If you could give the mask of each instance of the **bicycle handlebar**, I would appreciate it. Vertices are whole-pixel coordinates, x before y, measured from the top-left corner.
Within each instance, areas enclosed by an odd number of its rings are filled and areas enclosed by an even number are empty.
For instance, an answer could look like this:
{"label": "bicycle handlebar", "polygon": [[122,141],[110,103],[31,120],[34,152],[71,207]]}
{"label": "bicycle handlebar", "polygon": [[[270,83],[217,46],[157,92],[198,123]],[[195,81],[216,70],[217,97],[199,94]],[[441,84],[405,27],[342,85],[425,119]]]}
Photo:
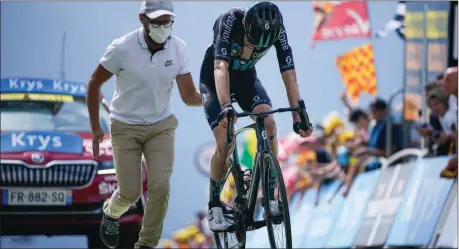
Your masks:
{"label": "bicycle handlebar", "polygon": [[[291,112],[295,111],[299,113],[301,122],[302,124],[306,124],[308,128],[309,127],[311,126],[308,115],[307,116],[305,105],[303,100],[299,100],[298,102],[298,106],[296,107],[281,108],[273,110],[266,112],[257,112],[259,113],[248,112],[236,113],[236,117],[240,118],[241,117],[253,116],[260,117],[264,118],[271,114],[278,113],[287,112]],[[232,142],[234,134],[234,125],[233,121],[234,119],[234,115],[226,117],[228,118],[227,139],[224,146],[228,147]]]}

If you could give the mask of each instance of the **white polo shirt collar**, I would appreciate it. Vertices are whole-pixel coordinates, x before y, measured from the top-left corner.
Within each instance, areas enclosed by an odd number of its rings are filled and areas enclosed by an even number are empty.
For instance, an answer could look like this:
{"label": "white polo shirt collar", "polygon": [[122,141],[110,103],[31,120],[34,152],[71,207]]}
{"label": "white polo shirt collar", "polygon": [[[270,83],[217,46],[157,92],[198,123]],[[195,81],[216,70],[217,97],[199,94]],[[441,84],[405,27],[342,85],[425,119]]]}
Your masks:
{"label": "white polo shirt collar", "polygon": [[[138,41],[141,47],[147,49],[148,49],[148,47],[147,43],[145,39],[144,32],[144,28],[140,28],[139,30],[138,28]],[[165,43],[164,42],[163,49],[167,49],[168,48],[171,37],[169,37]]]}

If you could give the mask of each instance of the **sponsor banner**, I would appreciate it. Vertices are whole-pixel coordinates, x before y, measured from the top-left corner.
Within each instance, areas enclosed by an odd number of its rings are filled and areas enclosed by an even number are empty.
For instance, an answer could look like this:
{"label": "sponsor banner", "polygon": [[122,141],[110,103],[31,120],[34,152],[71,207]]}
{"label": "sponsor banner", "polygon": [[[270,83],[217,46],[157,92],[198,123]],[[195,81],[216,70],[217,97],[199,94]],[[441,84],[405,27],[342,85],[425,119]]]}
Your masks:
{"label": "sponsor banner", "polygon": [[358,176],[353,184],[352,189],[345,203],[342,211],[337,221],[333,232],[327,244],[326,248],[351,248],[354,242],[356,235],[361,224],[367,207],[368,201],[373,192],[381,172],[379,169],[359,174]]}
{"label": "sponsor banner", "polygon": [[374,230],[372,232],[372,236],[369,241],[369,244],[372,245],[383,246],[385,243],[389,234],[394,218],[400,206],[409,181],[414,167],[416,162],[412,162],[398,166],[396,175],[394,174],[393,184],[391,185],[391,189],[380,207],[378,215],[380,218],[379,223],[375,224]]}
{"label": "sponsor banner", "polygon": [[395,167],[391,168],[388,168],[380,173],[380,176],[375,188],[375,190],[368,203],[368,207],[360,228],[357,234],[355,241],[355,245],[359,247],[365,247],[371,232],[372,228],[375,224],[379,211],[379,205],[382,201],[386,195],[388,191],[388,187],[393,176]]}
{"label": "sponsor banner", "polygon": [[414,163],[407,163],[388,168],[382,172],[374,193],[368,204],[368,208],[363,222],[361,226],[354,245],[358,247],[382,247],[385,243],[395,215],[400,205],[414,165]]}
{"label": "sponsor banner", "polygon": [[38,131],[34,132],[6,132],[1,134],[1,153],[32,151],[41,151],[62,153],[79,154],[83,154],[83,146],[82,139],[79,135],[71,134],[71,133],[43,131]]}
{"label": "sponsor banner", "polygon": [[[447,216],[445,225],[444,226],[440,235],[440,237],[436,245],[436,248],[458,248],[458,211],[457,194]],[[453,191],[457,191],[454,188]]]}
{"label": "sponsor banner", "polygon": [[315,207],[314,214],[314,219],[307,223],[310,224],[310,229],[304,234],[302,242],[299,247],[302,248],[322,248],[326,246],[326,243],[330,237],[335,227],[336,221],[341,213],[345,200],[340,193],[345,189],[340,190],[336,196],[330,204],[329,201],[334,195],[337,189],[340,184],[337,180],[327,185],[322,186],[321,193],[320,204]]}
{"label": "sponsor banner", "polygon": [[438,177],[441,171],[447,164],[449,157],[434,157],[420,160],[417,162],[403,199],[401,207],[398,211],[388,237],[387,246],[415,246],[424,247],[428,245],[430,241],[454,181]]}
{"label": "sponsor banner", "polygon": [[367,37],[371,37],[369,18],[366,1],[313,1],[313,7],[315,14],[315,32],[313,35],[313,41],[336,40],[346,38]]}
{"label": "sponsor banner", "polygon": [[53,94],[57,94],[70,95],[78,97],[86,97],[86,83],[48,79],[32,78],[1,78],[1,93],[32,93]]}
{"label": "sponsor banner", "polygon": [[314,202],[316,196],[316,192],[313,188],[304,193],[303,199],[301,201],[301,205],[298,209],[297,212],[292,215],[291,216],[292,243],[293,248],[300,248],[303,240],[304,235],[308,230],[310,228],[311,222],[314,216],[315,207]]}

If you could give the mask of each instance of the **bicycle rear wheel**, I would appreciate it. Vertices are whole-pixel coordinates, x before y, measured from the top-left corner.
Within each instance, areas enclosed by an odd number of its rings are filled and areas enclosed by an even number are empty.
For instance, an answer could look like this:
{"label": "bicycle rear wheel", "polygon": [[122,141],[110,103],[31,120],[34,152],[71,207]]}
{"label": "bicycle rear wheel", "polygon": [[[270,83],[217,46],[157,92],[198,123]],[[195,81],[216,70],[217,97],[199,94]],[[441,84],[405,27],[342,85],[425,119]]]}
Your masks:
{"label": "bicycle rear wheel", "polygon": [[[245,220],[243,216],[245,212],[245,204],[240,201],[244,196],[245,192],[244,191],[243,173],[239,167],[235,166],[233,160],[228,160],[228,167],[231,169],[226,178],[224,187],[222,188],[222,192],[220,198],[222,202],[222,206],[226,219],[230,226],[233,225],[237,225],[237,230],[230,232],[214,232],[215,243],[217,248],[245,248],[246,238],[246,229]],[[228,197],[228,191],[232,191],[233,195]]]}
{"label": "bicycle rear wheel", "polygon": [[276,157],[271,153],[265,153],[263,156],[263,176],[262,180],[263,184],[263,200],[265,214],[264,215],[267,225],[267,229],[271,248],[285,248],[289,249],[292,248],[292,243],[291,228],[289,210],[288,201],[284,182],[281,169]]}

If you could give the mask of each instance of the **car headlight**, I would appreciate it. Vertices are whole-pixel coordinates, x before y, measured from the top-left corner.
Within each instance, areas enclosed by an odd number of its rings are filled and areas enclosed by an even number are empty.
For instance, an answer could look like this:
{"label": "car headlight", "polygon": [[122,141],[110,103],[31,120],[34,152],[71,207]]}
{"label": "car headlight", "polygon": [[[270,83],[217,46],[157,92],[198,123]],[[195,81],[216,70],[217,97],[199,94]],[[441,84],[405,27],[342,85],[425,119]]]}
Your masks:
{"label": "car headlight", "polygon": [[104,161],[100,163],[99,162],[98,174],[114,174],[115,172],[114,163],[111,159],[110,161]]}

